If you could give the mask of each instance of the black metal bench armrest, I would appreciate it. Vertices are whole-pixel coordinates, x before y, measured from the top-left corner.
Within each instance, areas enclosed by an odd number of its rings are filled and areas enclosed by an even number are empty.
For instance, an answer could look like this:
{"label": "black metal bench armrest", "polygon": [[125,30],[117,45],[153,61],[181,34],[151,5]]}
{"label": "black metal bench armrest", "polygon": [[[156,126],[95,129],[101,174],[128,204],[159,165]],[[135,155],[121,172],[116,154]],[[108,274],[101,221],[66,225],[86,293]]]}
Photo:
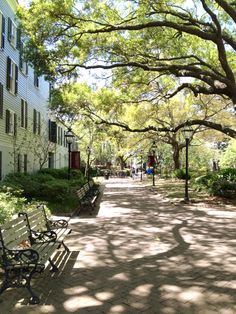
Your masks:
{"label": "black metal bench armrest", "polygon": [[33,230],[31,230],[31,239],[33,243],[40,243],[51,242],[55,242],[57,239],[57,235],[53,230],[47,231],[38,232]]}
{"label": "black metal bench armrest", "polygon": [[68,223],[67,221],[63,219],[58,219],[60,220],[48,220],[49,227],[52,228],[66,228],[68,227]]}
{"label": "black metal bench armrest", "polygon": [[7,248],[7,254],[6,258],[3,258],[3,264],[6,266],[13,266],[17,263],[21,264],[19,265],[32,264],[37,264],[39,260],[39,256],[38,252],[32,249],[8,250]]}

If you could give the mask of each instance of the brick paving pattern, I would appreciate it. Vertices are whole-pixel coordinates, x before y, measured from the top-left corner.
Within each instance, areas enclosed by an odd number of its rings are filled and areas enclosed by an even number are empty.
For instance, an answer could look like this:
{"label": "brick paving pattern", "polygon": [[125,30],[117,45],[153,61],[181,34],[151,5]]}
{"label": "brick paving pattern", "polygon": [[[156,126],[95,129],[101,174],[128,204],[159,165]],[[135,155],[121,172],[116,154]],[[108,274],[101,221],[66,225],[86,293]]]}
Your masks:
{"label": "brick paving pattern", "polygon": [[160,195],[138,181],[127,178],[112,179],[106,180],[100,203],[96,212],[92,217],[83,213],[77,217],[73,217],[70,221],[73,232],[67,238],[66,243],[70,249],[70,253],[59,251],[55,257],[59,266],[59,272],[51,274],[47,268],[33,283],[33,288],[39,295],[42,302],[38,305],[27,305],[28,293],[25,289],[9,289],[0,296],[0,314],[55,314],[74,313],[85,314],[89,313],[96,314],[102,313],[111,314],[216,314],[236,314],[236,277],[235,273],[236,259],[236,234],[235,230],[236,222],[236,209],[222,210],[211,208],[197,207],[193,205],[174,205]]}

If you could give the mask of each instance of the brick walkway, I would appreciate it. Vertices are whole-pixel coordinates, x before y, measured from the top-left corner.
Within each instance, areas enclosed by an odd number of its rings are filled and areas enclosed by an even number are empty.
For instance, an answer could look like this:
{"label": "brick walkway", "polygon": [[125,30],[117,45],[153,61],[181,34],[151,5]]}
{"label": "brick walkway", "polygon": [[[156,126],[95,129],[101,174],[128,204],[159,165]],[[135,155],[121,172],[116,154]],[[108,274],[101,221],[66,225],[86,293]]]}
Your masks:
{"label": "brick walkway", "polygon": [[87,216],[83,214],[70,220],[73,232],[67,239],[67,243],[71,251],[68,255],[60,251],[56,257],[61,270],[57,273],[52,275],[47,269],[34,284],[34,290],[40,295],[41,301],[40,305],[32,306],[27,304],[28,293],[22,289],[7,290],[1,297],[0,314],[41,314],[46,313],[53,314],[76,313],[137,314],[141,313],[148,314],[209,314],[213,313],[236,314],[236,277],[235,273],[236,259],[236,239],[235,235],[236,211],[232,210],[222,211],[218,209],[200,208],[188,205],[176,206],[163,199],[160,195],[153,193],[147,186],[141,185],[138,180],[112,178],[107,181],[98,211],[96,216]]}

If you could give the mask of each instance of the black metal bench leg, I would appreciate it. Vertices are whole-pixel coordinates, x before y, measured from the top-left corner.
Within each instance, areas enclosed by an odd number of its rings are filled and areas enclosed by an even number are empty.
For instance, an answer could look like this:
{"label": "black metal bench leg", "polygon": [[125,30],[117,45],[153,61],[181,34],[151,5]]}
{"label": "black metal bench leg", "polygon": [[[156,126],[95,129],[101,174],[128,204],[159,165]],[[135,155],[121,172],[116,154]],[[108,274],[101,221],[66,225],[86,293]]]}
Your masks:
{"label": "black metal bench leg", "polygon": [[29,300],[29,304],[38,304],[40,303],[40,299],[39,298],[33,291],[31,285],[31,281],[33,274],[37,272],[36,267],[32,269],[25,269],[26,271],[25,275],[23,269],[21,275],[25,280],[25,287],[29,292],[31,296]]}
{"label": "black metal bench leg", "polygon": [[62,241],[62,244],[65,249],[68,254],[70,251],[66,244],[65,245],[64,241]]}
{"label": "black metal bench leg", "polygon": [[26,285],[25,285],[31,296],[29,300],[29,304],[39,304],[40,302],[40,300],[38,296],[32,291],[31,284],[31,279],[33,274],[34,273],[30,274],[28,278],[26,280]]}
{"label": "black metal bench leg", "polygon": [[51,259],[50,257],[49,259],[48,259],[52,268],[49,270],[52,272],[57,272],[58,271],[58,267],[55,265]]}
{"label": "black metal bench leg", "polygon": [[0,296],[9,286],[7,282],[7,279],[4,279],[3,283],[1,284],[0,291]]}

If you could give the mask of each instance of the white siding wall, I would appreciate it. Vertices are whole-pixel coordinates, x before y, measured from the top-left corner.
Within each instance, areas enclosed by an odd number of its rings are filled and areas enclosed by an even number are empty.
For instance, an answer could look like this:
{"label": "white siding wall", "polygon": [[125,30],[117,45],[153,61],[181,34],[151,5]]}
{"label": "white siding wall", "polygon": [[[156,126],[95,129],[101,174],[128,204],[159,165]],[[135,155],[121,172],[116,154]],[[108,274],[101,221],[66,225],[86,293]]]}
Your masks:
{"label": "white siding wall", "polygon": [[[15,153],[15,158],[18,153],[22,154],[27,154],[28,160],[27,167],[29,172],[37,170],[40,167],[38,161],[32,149],[33,144],[39,145],[39,140],[35,140],[36,135],[33,134],[33,111],[34,109],[41,114],[41,135],[48,139],[48,120],[47,113],[49,93],[49,84],[41,76],[39,79],[39,86],[38,88],[34,86],[34,73],[33,69],[29,67],[28,74],[27,76],[22,73],[19,66],[19,50],[12,47],[7,38],[8,24],[8,17],[10,17],[12,21],[15,21],[15,14],[12,5],[11,6],[9,0],[0,0],[0,12],[5,16],[5,48],[0,51],[0,81],[3,85],[3,119],[0,118],[0,150],[2,153],[2,171],[3,177],[8,173],[14,171],[14,151]],[[18,66],[18,91],[17,95],[14,95],[9,92],[6,87],[7,57],[10,57],[14,63]],[[6,109],[10,109],[17,114],[17,136],[15,137],[6,133]],[[64,162],[67,155],[67,149],[62,145],[56,145],[55,163],[55,167],[63,167],[67,165]],[[21,108],[21,98],[28,102],[28,125],[27,132],[20,126]],[[48,161],[44,166],[48,168]],[[11,0],[11,4],[15,1]],[[61,157],[59,159],[59,153]]]}

